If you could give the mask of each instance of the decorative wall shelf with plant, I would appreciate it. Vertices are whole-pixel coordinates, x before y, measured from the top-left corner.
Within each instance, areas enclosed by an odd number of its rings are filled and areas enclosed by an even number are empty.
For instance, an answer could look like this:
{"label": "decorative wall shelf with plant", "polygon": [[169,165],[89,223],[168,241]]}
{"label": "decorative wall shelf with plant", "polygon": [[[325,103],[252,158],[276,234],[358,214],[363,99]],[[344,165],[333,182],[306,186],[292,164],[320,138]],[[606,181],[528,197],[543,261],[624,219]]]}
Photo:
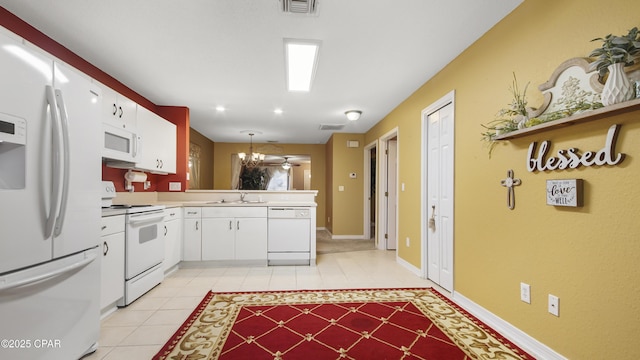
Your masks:
{"label": "decorative wall shelf with plant", "polygon": [[635,91],[636,86],[632,87],[633,95],[629,95],[627,90],[613,90],[613,92],[623,92],[625,97],[615,100],[607,99],[603,101],[602,96],[611,97],[605,89],[613,74],[608,73],[613,69],[612,64],[618,63],[627,82],[634,85],[640,85],[640,71],[637,67],[628,69],[624,67],[636,64],[636,55],[640,55],[640,34],[637,28],[633,28],[627,35],[621,36],[608,35],[603,38],[597,38],[591,41],[602,41],[602,46],[591,52],[590,57],[596,57],[595,62],[588,58],[575,58],[565,61],[553,72],[548,81],[537,87],[543,93],[543,104],[537,108],[527,107],[526,94],[528,83],[520,93],[515,74],[511,89],[513,100],[509,107],[499,111],[495,120],[483,126],[486,130],[481,138],[489,144],[489,157],[497,141],[512,139],[570,125],[581,123],[640,109],[640,92]]}

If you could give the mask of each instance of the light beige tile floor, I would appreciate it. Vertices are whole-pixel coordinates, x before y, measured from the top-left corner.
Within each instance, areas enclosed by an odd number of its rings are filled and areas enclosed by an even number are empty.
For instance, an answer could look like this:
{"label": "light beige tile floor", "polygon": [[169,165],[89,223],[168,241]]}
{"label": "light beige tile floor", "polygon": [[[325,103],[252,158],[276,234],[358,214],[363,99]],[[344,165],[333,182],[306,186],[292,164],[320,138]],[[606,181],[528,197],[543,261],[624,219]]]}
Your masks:
{"label": "light beige tile floor", "polygon": [[395,251],[368,250],[318,255],[316,267],[300,266],[266,267],[228,267],[180,269],[164,280],[161,284],[127,307],[119,309],[108,317],[102,320],[99,347],[95,353],[83,358],[90,360],[140,360],[151,359],[185,320],[210,289],[217,292],[232,291],[362,288],[437,287],[429,281],[420,278],[396,262]]}

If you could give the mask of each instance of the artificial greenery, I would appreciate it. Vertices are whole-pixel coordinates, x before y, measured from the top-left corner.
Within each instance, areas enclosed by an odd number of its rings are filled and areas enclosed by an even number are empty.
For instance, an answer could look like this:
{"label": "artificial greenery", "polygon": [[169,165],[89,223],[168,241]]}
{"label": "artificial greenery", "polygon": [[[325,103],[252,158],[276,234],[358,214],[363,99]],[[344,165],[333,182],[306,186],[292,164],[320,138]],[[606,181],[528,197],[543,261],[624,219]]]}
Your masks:
{"label": "artificial greenery", "polygon": [[262,169],[258,167],[253,167],[249,168],[247,167],[243,167],[240,176],[240,189],[245,190],[264,190],[265,181],[266,177],[266,170]]}
{"label": "artificial greenery", "polygon": [[596,38],[591,40],[592,42],[597,41],[602,41],[601,47],[594,49],[588,56],[597,59],[590,65],[592,70],[597,69],[601,82],[608,72],[608,67],[612,64],[619,63],[623,63],[627,66],[633,65],[636,61],[636,57],[640,52],[640,34],[638,28],[634,27],[625,35],[618,36],[609,34],[602,38]]}
{"label": "artificial greenery", "polygon": [[578,80],[571,77],[562,85],[562,95],[555,104],[556,111],[549,112],[535,117],[530,117],[530,112],[535,109],[527,107],[526,91],[528,84],[521,93],[514,73],[514,78],[510,90],[514,98],[508,108],[504,108],[497,112],[496,119],[486,125],[482,125],[486,130],[482,135],[482,140],[488,143],[490,158],[496,143],[496,136],[508,133],[520,129],[528,128],[548,122],[561,119],[582,112],[592,110],[603,107],[599,99],[599,95],[580,89]]}
{"label": "artificial greenery", "polygon": [[508,107],[500,109],[496,115],[496,119],[483,126],[486,130],[482,135],[482,139],[488,143],[489,149],[489,158],[496,144],[495,137],[501,134],[513,131],[523,127],[528,118],[529,111],[527,105],[526,92],[529,84],[528,82],[521,93],[515,73],[513,73],[513,80],[510,89],[513,98]]}

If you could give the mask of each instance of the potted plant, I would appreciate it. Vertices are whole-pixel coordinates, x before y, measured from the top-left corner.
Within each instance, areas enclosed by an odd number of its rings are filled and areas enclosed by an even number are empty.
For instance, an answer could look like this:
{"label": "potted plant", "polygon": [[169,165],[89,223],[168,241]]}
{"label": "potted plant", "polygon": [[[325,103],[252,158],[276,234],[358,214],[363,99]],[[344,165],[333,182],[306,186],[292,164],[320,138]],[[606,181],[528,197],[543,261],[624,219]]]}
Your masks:
{"label": "potted plant", "polygon": [[602,103],[606,106],[630,100],[634,98],[635,94],[634,88],[624,71],[624,67],[632,65],[636,62],[636,55],[640,53],[640,41],[638,28],[634,27],[626,35],[618,36],[610,34],[602,38],[596,38],[591,41],[602,41],[601,47],[594,49],[589,56],[597,58],[591,65],[592,70],[597,69],[601,80],[609,73],[601,95]]}

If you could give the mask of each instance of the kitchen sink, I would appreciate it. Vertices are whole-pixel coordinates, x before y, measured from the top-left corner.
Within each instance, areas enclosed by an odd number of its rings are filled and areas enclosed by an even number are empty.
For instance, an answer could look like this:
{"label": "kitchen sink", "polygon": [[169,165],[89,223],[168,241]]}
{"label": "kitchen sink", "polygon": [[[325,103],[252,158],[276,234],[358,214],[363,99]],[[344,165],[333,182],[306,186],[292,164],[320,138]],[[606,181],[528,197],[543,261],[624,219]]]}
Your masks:
{"label": "kitchen sink", "polygon": [[220,200],[216,201],[211,201],[206,203],[209,204],[251,204],[266,203],[265,201],[255,200],[241,200],[231,201]]}

